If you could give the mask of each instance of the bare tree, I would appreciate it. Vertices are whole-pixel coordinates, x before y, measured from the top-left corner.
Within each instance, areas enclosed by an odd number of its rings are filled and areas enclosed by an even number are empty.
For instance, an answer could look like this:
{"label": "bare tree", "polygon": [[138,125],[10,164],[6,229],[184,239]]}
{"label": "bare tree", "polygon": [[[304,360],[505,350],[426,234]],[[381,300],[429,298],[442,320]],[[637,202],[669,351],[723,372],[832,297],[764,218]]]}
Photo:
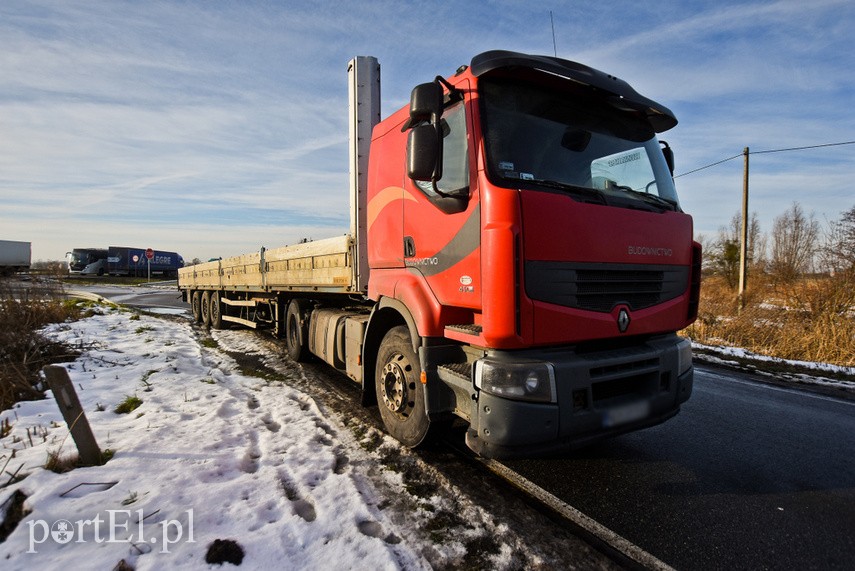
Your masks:
{"label": "bare tree", "polygon": [[[742,216],[738,211],[732,218],[729,225],[720,227],[717,240],[710,245],[709,254],[710,265],[714,272],[724,277],[729,286],[733,289],[737,287],[739,274],[741,232]],[[763,271],[765,264],[766,238],[762,235],[756,212],[749,215],[748,241],[747,253],[749,273],[759,273]]]}
{"label": "bare tree", "polygon": [[813,269],[813,264],[819,245],[820,227],[813,214],[806,215],[798,202],[794,202],[788,210],[774,220],[771,238],[771,258],[769,264],[770,271],[777,280],[784,282],[790,282]]}
{"label": "bare tree", "polygon": [[699,234],[694,237],[694,240],[700,244],[703,252],[702,261],[704,271],[714,271],[711,255],[714,250],[714,242],[710,237],[705,234]]}
{"label": "bare tree", "polygon": [[847,211],[843,212],[840,219],[830,222],[825,232],[820,254],[824,269],[836,273],[855,270],[855,205]]}

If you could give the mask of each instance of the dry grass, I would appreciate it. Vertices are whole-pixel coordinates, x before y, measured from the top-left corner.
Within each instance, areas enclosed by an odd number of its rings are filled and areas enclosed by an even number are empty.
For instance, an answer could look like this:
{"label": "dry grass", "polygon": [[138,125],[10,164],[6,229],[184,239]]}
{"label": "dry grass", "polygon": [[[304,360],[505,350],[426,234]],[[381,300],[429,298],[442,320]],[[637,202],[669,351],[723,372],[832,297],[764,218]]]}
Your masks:
{"label": "dry grass", "polygon": [[67,347],[50,342],[38,334],[38,330],[50,323],[62,322],[78,315],[78,310],[75,304],[64,299],[60,288],[53,281],[37,282],[22,282],[15,280],[0,280],[0,410],[8,409],[19,400],[43,398],[43,391],[39,389],[39,371],[45,365],[71,355]]}
{"label": "dry grass", "polygon": [[[47,458],[43,468],[59,474],[68,472],[80,467],[86,467],[87,465],[80,458],[78,453],[73,452],[63,456],[61,449],[47,451]],[[100,458],[97,465],[103,465],[113,458],[114,452],[112,449],[101,450]]]}
{"label": "dry grass", "polygon": [[683,333],[704,344],[742,347],[760,354],[786,359],[823,362],[846,366],[855,366],[855,271],[830,277],[820,277],[800,280],[790,283],[778,283],[762,278],[755,278],[745,296],[743,308],[740,312],[735,292],[727,287],[723,279],[714,276],[704,280],[702,287],[700,310],[697,322]]}

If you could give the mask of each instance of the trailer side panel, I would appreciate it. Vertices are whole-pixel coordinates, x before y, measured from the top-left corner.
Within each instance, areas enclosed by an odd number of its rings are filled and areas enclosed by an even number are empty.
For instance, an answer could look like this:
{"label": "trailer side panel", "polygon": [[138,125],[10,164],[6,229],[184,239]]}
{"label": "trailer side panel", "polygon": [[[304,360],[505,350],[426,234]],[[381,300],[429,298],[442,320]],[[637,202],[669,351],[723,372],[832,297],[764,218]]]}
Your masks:
{"label": "trailer side panel", "polygon": [[178,287],[182,290],[213,290],[251,292],[317,292],[350,294],[357,293],[353,278],[352,241],[349,235],[333,238],[256,252],[186,267],[179,270]]}

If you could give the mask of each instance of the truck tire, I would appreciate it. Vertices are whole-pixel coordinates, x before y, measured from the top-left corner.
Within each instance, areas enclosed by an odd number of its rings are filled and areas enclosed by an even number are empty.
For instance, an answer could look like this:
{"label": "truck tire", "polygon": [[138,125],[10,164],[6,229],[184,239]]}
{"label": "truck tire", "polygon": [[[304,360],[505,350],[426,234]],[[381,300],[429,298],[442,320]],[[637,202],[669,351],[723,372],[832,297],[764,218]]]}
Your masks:
{"label": "truck tire", "polygon": [[375,387],[378,405],[382,419],[389,433],[407,447],[414,448],[423,443],[431,423],[426,413],[425,388],[421,381],[421,371],[418,357],[413,349],[410,333],[406,326],[396,326],[386,333],[379,347],[375,376]]}
{"label": "truck tire", "polygon": [[201,319],[201,324],[206,327],[210,326],[210,296],[211,292],[205,290],[201,295],[200,305]]}
{"label": "truck tire", "polygon": [[201,292],[197,290],[192,292],[191,297],[191,306],[193,321],[196,323],[202,323],[201,298]]}
{"label": "truck tire", "polygon": [[309,302],[301,299],[292,299],[290,302],[286,311],[286,321],[285,325],[286,337],[285,341],[287,354],[295,361],[300,362],[307,362],[310,358],[310,354],[308,349],[309,323],[308,312],[309,314]]}
{"label": "truck tire", "polygon": [[212,291],[210,296],[209,305],[209,316],[210,326],[214,329],[224,329],[224,323],[222,317],[222,305],[220,292],[216,291]]}

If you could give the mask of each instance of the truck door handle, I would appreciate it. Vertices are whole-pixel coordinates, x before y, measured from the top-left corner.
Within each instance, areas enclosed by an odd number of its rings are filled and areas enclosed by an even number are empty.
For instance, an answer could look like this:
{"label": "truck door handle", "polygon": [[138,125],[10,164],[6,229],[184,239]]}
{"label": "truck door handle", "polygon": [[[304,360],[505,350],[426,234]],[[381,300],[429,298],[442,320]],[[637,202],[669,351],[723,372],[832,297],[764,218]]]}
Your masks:
{"label": "truck door handle", "polygon": [[404,239],[404,258],[410,258],[416,256],[416,250],[414,241],[411,236],[405,236]]}

